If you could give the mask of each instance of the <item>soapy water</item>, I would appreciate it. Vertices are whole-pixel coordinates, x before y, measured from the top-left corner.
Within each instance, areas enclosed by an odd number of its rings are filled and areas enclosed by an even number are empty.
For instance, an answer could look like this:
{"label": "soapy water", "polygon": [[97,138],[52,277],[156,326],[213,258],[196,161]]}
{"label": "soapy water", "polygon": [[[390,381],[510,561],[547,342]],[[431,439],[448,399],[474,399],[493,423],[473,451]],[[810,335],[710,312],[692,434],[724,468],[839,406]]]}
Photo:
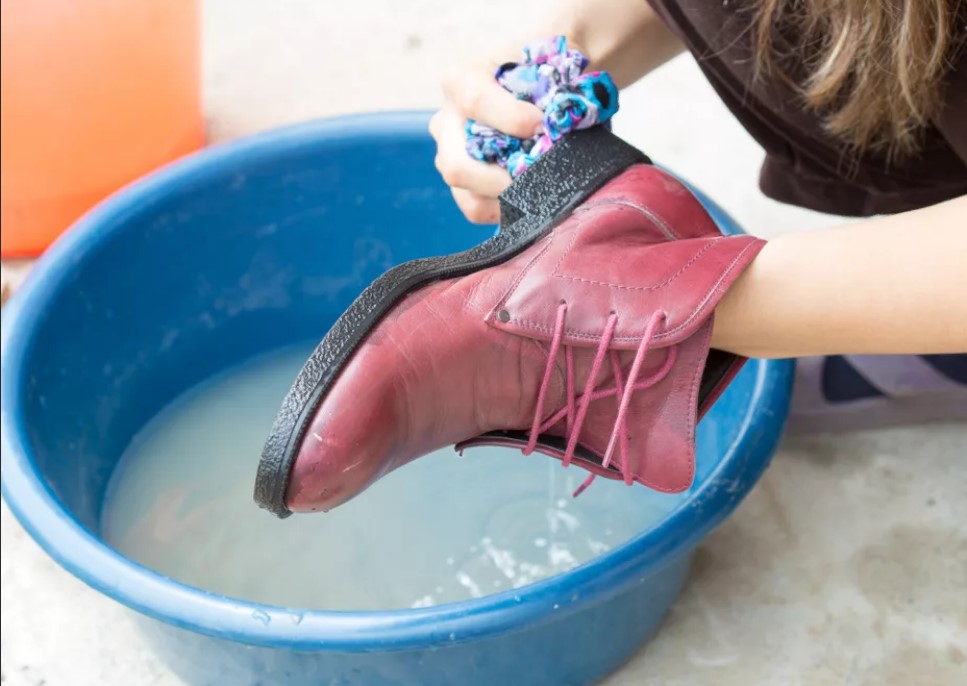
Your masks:
{"label": "soapy water", "polygon": [[112,476],[102,516],[103,538],[121,553],[171,578],[214,592],[246,600],[305,609],[372,610],[431,606],[513,589],[571,569],[623,543],[660,521],[682,498],[600,478],[578,498],[570,497],[587,473],[537,454],[527,457],[507,448],[476,448],[459,457],[450,447],[418,460],[386,476],[357,498],[326,514],[295,515],[282,521],[256,507],[252,498],[253,479],[263,443],[280,402],[310,350],[301,348],[264,356],[207,381],[175,401],[135,438]]}

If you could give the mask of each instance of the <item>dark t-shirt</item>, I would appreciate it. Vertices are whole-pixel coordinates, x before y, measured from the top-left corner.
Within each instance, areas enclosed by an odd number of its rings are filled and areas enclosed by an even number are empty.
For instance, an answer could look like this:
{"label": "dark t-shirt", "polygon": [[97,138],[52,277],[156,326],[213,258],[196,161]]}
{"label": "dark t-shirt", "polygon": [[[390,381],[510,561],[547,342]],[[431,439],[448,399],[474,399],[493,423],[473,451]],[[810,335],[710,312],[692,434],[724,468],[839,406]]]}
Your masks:
{"label": "dark t-shirt", "polygon": [[[860,216],[895,213],[926,206],[967,194],[967,49],[955,53],[956,63],[946,79],[943,91],[944,105],[940,113],[924,133],[922,147],[917,155],[890,162],[882,152],[849,153],[843,143],[824,131],[820,117],[804,108],[794,88],[780,79],[753,79],[753,44],[755,3],[747,0],[648,0],[658,13],[679,36],[698,61],[699,66],[730,110],[766,151],[759,184],[766,195],[780,201],[829,213]],[[777,41],[792,42],[779,31]],[[967,26],[957,25],[961,35],[967,35]]]}

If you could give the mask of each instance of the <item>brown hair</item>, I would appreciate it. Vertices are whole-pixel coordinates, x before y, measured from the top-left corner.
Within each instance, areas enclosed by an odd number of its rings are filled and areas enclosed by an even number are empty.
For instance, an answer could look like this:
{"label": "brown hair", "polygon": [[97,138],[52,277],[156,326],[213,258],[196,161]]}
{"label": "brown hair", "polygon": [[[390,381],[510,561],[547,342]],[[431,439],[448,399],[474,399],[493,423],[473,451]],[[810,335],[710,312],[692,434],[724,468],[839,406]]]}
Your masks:
{"label": "brown hair", "polygon": [[[809,108],[822,114],[828,131],[856,150],[875,149],[900,157],[917,151],[921,132],[942,104],[941,82],[953,58],[959,0],[760,0],[755,40],[759,68],[793,82]],[[807,70],[796,78],[781,66],[786,57],[777,46],[778,27],[788,25],[795,31],[799,63]]]}

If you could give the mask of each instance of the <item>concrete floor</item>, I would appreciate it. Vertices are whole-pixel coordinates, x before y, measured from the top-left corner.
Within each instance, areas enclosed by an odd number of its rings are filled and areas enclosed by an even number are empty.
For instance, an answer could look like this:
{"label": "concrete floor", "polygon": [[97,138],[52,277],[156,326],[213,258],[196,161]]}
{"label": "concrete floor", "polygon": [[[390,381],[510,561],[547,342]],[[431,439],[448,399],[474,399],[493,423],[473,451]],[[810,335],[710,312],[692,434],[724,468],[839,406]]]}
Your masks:
{"label": "concrete floor", "polygon": [[[691,581],[657,638],[607,682],[608,686],[737,684],[935,686],[967,683],[967,424],[786,440],[767,475],[737,512],[700,548]],[[205,91],[212,138],[222,140],[306,118],[364,110],[433,107],[439,103],[438,75],[460,52],[482,52],[523,4],[516,0],[471,4],[428,0],[358,0],[338,6],[306,0],[208,0],[205,7]],[[180,685],[143,646],[124,610],[95,593],[55,566],[2,508],[2,682],[10,686]],[[680,58],[625,94],[617,132],[700,185],[751,231],[767,237],[839,221],[773,203],[760,195],[755,184],[761,153],[718,101],[690,59]],[[5,265],[5,280],[17,275]]]}

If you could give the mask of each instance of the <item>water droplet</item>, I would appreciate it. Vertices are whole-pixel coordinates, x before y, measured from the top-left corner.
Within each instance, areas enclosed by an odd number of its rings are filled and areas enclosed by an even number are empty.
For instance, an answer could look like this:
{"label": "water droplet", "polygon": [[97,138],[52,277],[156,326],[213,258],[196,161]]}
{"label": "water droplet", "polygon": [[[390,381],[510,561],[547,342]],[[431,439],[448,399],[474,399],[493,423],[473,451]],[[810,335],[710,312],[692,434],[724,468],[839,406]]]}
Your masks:
{"label": "water droplet", "polygon": [[429,595],[425,595],[412,603],[411,608],[417,609],[418,608],[424,608],[431,607],[435,604],[433,597]]}
{"label": "water droplet", "polygon": [[462,572],[457,574],[457,579],[460,584],[465,587],[473,598],[478,598],[484,595],[478,584],[468,575]]}
{"label": "water droplet", "polygon": [[252,614],[253,619],[258,621],[265,625],[269,624],[271,620],[270,616],[265,611],[259,610],[255,610]]}
{"label": "water droplet", "polygon": [[293,613],[289,615],[289,617],[293,624],[300,625],[304,618],[304,613]]}

